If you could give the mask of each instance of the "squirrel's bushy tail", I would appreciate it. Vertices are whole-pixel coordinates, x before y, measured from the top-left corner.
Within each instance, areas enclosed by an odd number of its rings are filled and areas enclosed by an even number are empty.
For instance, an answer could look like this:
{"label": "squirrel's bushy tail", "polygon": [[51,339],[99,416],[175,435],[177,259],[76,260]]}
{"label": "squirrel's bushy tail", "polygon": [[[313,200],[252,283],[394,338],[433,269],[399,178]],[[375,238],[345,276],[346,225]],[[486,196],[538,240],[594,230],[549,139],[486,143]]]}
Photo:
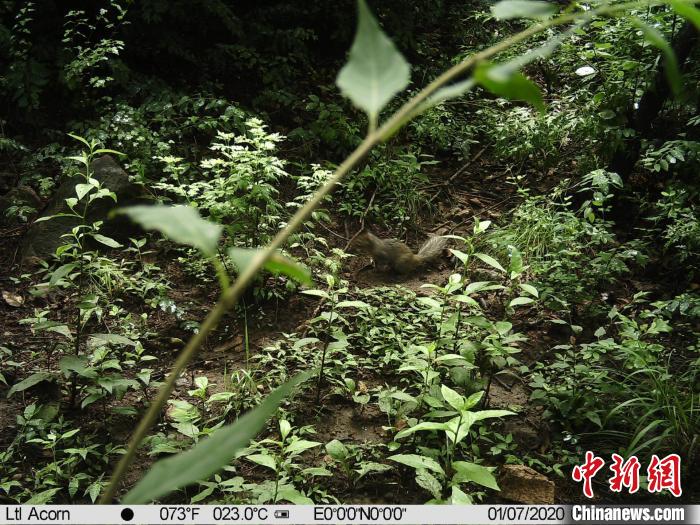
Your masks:
{"label": "squirrel's bushy tail", "polygon": [[420,248],[416,255],[422,263],[431,261],[441,256],[448,243],[448,239],[440,236],[431,236]]}

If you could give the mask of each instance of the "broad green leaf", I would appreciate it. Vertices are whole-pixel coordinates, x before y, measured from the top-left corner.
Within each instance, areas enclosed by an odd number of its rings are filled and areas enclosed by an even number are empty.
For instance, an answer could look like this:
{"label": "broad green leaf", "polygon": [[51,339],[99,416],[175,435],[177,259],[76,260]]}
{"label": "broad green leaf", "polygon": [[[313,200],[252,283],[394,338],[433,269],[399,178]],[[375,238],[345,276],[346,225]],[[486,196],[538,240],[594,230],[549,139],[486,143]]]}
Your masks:
{"label": "broad green leaf", "polygon": [[285,485],[280,487],[277,493],[277,501],[288,501],[296,505],[312,505],[314,504],[313,500],[312,500],[303,494],[297,489],[291,485]]}
{"label": "broad green leaf", "polygon": [[114,154],[120,156],[125,156],[126,154],[115,150],[103,148],[92,151],[93,155],[110,154]]}
{"label": "broad green leaf", "polygon": [[482,411],[474,412],[473,414],[476,422],[477,421],[490,418],[498,418],[511,415],[515,415],[515,413],[511,411],[503,410],[484,410]]}
{"label": "broad green leaf", "polygon": [[330,298],[330,295],[326,292],[322,290],[314,289],[312,290],[302,290],[301,294],[302,293],[306,295],[321,297],[321,298],[328,299]]}
{"label": "broad green leaf", "polygon": [[442,486],[439,480],[437,480],[427,469],[418,469],[416,473],[416,483],[421,487],[428,491],[434,498],[438,499],[442,497]]}
{"label": "broad green leaf", "polygon": [[321,443],[319,442],[312,441],[300,439],[289,444],[285,449],[286,452],[290,454],[297,454],[314,447],[321,445]]}
{"label": "broad green leaf", "polygon": [[502,272],[506,273],[506,271],[503,267],[497,260],[490,256],[486,254],[480,253],[475,253],[474,255],[485,263]]}
{"label": "broad green leaf", "polygon": [[358,480],[368,474],[373,473],[378,473],[385,472],[392,469],[391,465],[387,465],[375,462],[363,462],[360,464],[360,468],[354,470],[358,473]]}
{"label": "broad green leaf", "polygon": [[53,498],[55,494],[62,490],[60,487],[58,488],[52,488],[41,492],[34,495],[30,499],[23,503],[27,505],[43,505],[49,503]]}
{"label": "broad green leaf", "polygon": [[69,133],[67,133],[67,135],[76,140],[82,143],[88,148],[90,148],[90,145],[86,139],[82,137],[75,134]]}
{"label": "broad green leaf", "polygon": [[351,99],[354,105],[367,112],[371,124],[376,125],[380,111],[396,94],[408,85],[410,78],[410,66],[396,48],[392,41],[383,33],[364,0],[358,0],[358,26],[354,41],[349,54],[349,60],[339,73],[336,83],[344,95]]}
{"label": "broad green leaf", "polygon": [[120,243],[113,239],[109,237],[99,234],[92,234],[93,238],[100,243],[112,248],[119,248],[123,246]]}
{"label": "broad green leaf", "polygon": [[93,378],[97,377],[97,372],[88,366],[87,358],[81,356],[71,355],[66,355],[61,358],[59,362],[59,368],[67,378],[72,371],[83,377],[88,378]]}
{"label": "broad green leaf", "polygon": [[61,266],[54,271],[51,275],[49,283],[51,287],[55,286],[60,280],[71,273],[74,269],[78,267],[78,263],[70,263]]}
{"label": "broad green leaf", "polygon": [[121,500],[125,504],[147,503],[176,489],[207,478],[231,461],[238,450],[246,446],[257,434],[275,412],[284,398],[291,392],[293,388],[313,375],[314,371],[307,371],[297,376],[272,392],[260,405],[240,418],[234,423],[216,430],[209,437],[202,440],[190,450],[157,462],[128,494]]}
{"label": "broad green leaf", "polygon": [[465,401],[464,397],[455,391],[445,385],[441,385],[441,391],[442,395],[446,402],[456,410],[461,410],[464,405]]}
{"label": "broad green leaf", "polygon": [[539,293],[537,289],[533,286],[529,284],[519,284],[519,286],[522,290],[531,295],[535,297],[539,297]]}
{"label": "broad green leaf", "polygon": [[670,4],[674,11],[688,20],[695,25],[700,32],[700,10],[689,4],[678,0],[671,0]]}
{"label": "broad green leaf", "polygon": [[283,419],[279,421],[279,423],[280,435],[283,441],[289,435],[291,431],[291,424],[286,420]]}
{"label": "broad green leaf", "polygon": [[463,410],[468,410],[472,408],[478,404],[481,400],[484,394],[484,391],[479,391],[469,396],[464,404]]}
{"label": "broad green leaf", "polygon": [[471,427],[476,420],[473,412],[464,412],[459,416],[455,417],[445,423],[447,437],[452,441],[459,444],[468,434]]}
{"label": "broad green leaf", "polygon": [[127,215],[134,221],[138,223],[147,230],[158,230],[173,241],[195,247],[210,256],[215,254],[222,229],[220,225],[213,223],[201,218],[197,210],[189,206],[140,205],[120,209],[116,211]]}
{"label": "broad green leaf", "polygon": [[13,385],[8,392],[7,397],[8,399],[15,393],[24,391],[32,387],[41,382],[46,381],[53,380],[53,376],[47,372],[39,372],[31,375],[22,381]]}
{"label": "broad green leaf", "polygon": [[277,470],[277,466],[274,457],[266,454],[255,454],[247,456],[244,458],[257,464],[268,468],[276,472]]}
{"label": "broad green leaf", "polygon": [[400,431],[396,436],[395,439],[399,439],[414,433],[418,431],[433,430],[445,430],[446,427],[444,423],[430,422],[421,422],[414,426]]}
{"label": "broad green leaf", "polygon": [[136,346],[136,342],[124,336],[117,334],[107,334],[109,333],[101,334],[97,333],[90,335],[90,341],[92,345],[97,346],[102,346],[109,343],[117,344],[119,345]]}
{"label": "broad green leaf", "polygon": [[[296,262],[278,253],[274,253],[265,263],[263,266],[266,270],[276,274],[282,273],[292,278],[305,285],[312,285],[311,274],[307,268]],[[247,266],[251,264],[256,254],[261,253],[262,250],[239,248],[230,248],[228,253],[241,274]]]}
{"label": "broad green leaf", "polygon": [[326,443],[325,448],[327,452],[333,459],[340,460],[344,460],[348,456],[349,452],[347,448],[343,443],[336,439]]}
{"label": "broad green leaf", "polygon": [[661,51],[664,57],[664,67],[667,80],[675,96],[679,95],[682,89],[681,73],[679,67],[675,54],[672,48],[659,30],[634,17],[632,20],[635,25],[640,28],[646,40],[652,45]]}
{"label": "broad green leaf", "polygon": [[525,101],[531,104],[540,111],[544,111],[544,101],[541,93],[539,87],[520,72],[509,67],[484,62],[477,67],[474,73],[474,78],[485,88],[498,96],[512,100],[518,100]]}
{"label": "broad green leaf", "polygon": [[469,254],[463,252],[459,250],[453,249],[448,250],[465,265],[468,263],[469,259]]}
{"label": "broad green leaf", "polygon": [[449,503],[453,505],[472,505],[473,501],[471,497],[462,491],[457,485],[452,485],[452,494]]}
{"label": "broad green leaf", "polygon": [[411,467],[417,469],[427,469],[438,473],[444,475],[444,471],[440,465],[434,459],[424,456],[413,454],[399,454],[390,456],[389,455],[388,459]]}
{"label": "broad green leaf", "polygon": [[546,18],[553,14],[557,9],[554,5],[544,1],[528,0],[502,0],[491,7],[491,12],[495,18],[503,20],[517,18],[526,18],[535,19]]}
{"label": "broad green leaf", "polygon": [[88,184],[82,183],[81,184],[77,184],[75,187],[75,191],[79,202],[85,195],[91,191],[94,187],[92,184]]}
{"label": "broad green leaf", "polygon": [[342,301],[336,304],[336,308],[346,308],[348,307],[362,309],[366,308],[370,308],[370,305],[362,301],[356,300],[350,300],[346,301]]}
{"label": "broad green leaf", "polygon": [[496,490],[500,490],[496,480],[492,473],[493,468],[486,467],[472,463],[463,461],[457,461],[452,463],[455,473],[452,480],[455,483],[473,482],[488,488]]}
{"label": "broad green leaf", "polygon": [[534,299],[530,297],[521,297],[523,296],[515,298],[511,300],[508,306],[511,307],[529,304],[534,302]]}

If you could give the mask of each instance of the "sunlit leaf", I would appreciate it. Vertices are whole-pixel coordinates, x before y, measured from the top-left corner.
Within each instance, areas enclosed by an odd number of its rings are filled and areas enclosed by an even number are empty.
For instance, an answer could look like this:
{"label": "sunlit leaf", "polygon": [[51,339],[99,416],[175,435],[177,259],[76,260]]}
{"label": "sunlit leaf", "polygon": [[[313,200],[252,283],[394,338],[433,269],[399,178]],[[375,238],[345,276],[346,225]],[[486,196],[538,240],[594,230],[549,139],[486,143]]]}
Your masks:
{"label": "sunlit leaf", "polygon": [[351,99],[353,103],[367,113],[371,122],[376,124],[380,111],[396,94],[408,85],[410,78],[410,67],[393,43],[382,31],[364,0],[358,0],[358,26],[354,41],[349,54],[349,60],[339,73],[336,82],[344,95]]}
{"label": "sunlit leaf", "polygon": [[424,456],[413,454],[400,454],[398,455],[393,455],[388,457],[388,459],[417,469],[427,469],[438,473],[444,475],[444,471],[440,465],[434,459]]}
{"label": "sunlit leaf", "polygon": [[491,468],[486,467],[472,463],[463,461],[456,461],[451,464],[455,472],[452,481],[456,483],[473,482],[486,487],[496,490],[500,490]]}
{"label": "sunlit leaf", "polygon": [[284,398],[291,392],[293,388],[313,375],[313,370],[298,375],[274,391],[257,407],[238,419],[235,423],[218,429],[191,449],[172,457],[164,459],[156,463],[127,495],[123,498],[122,503],[127,504],[147,503],[176,489],[207,478],[231,461],[238,450],[246,446],[257,434],[275,412]]}
{"label": "sunlit leaf", "polygon": [[498,96],[512,100],[521,100],[530,103],[540,111],[544,110],[544,101],[542,95],[538,86],[519,71],[514,71],[509,67],[483,62],[475,70],[474,77],[483,87]]}
{"label": "sunlit leaf", "polygon": [[503,20],[517,18],[526,18],[535,19],[546,18],[553,14],[556,10],[556,6],[547,2],[534,0],[502,0],[491,7],[491,12],[495,18]]}
{"label": "sunlit leaf", "polygon": [[10,389],[7,394],[7,398],[9,398],[15,393],[24,391],[42,382],[46,381],[53,380],[53,376],[47,372],[39,372],[31,375],[25,379],[20,382],[13,385]]}
{"label": "sunlit leaf", "polygon": [[474,255],[485,263],[502,272],[506,273],[506,271],[500,263],[492,257],[486,254],[480,253],[475,253]]}
{"label": "sunlit leaf", "polygon": [[[267,270],[276,274],[284,274],[305,285],[312,285],[311,274],[309,269],[293,260],[278,253],[274,253],[265,263],[263,267]],[[229,256],[237,267],[239,272],[243,272],[246,267],[252,262],[254,258],[262,250],[238,248],[230,248],[228,252]]]}
{"label": "sunlit leaf", "polygon": [[120,209],[116,211],[127,215],[134,221],[138,223],[147,230],[158,230],[173,241],[198,248],[206,255],[215,255],[222,229],[220,225],[202,219],[195,208],[188,206],[139,205]]}

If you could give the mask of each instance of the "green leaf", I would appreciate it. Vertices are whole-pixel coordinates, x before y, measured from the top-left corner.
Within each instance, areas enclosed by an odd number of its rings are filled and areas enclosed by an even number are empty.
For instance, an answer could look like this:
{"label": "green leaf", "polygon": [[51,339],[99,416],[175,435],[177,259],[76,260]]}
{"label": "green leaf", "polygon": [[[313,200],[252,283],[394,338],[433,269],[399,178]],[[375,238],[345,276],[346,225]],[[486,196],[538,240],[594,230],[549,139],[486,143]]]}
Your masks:
{"label": "green leaf", "polygon": [[495,65],[488,62],[481,62],[474,72],[474,78],[486,89],[498,96],[512,100],[521,100],[530,103],[540,111],[544,111],[544,101],[541,93],[539,87],[520,72],[511,68],[508,64],[502,65]]}
{"label": "green leaf", "polygon": [[475,421],[491,418],[498,418],[511,415],[515,415],[515,413],[511,411],[503,410],[485,410],[473,413]]}
{"label": "green leaf", "polygon": [[125,153],[110,149],[102,148],[99,149],[95,150],[91,153],[94,155],[111,154],[112,154],[120,156],[125,156],[126,154]]}
{"label": "green leaf", "polygon": [[312,441],[300,439],[290,443],[285,449],[286,452],[290,454],[297,454],[314,447],[321,445],[321,443],[319,442]]}
{"label": "green leaf", "polygon": [[77,184],[75,187],[75,191],[79,202],[85,195],[91,191],[94,187],[92,184],[88,184],[82,183],[81,184]]}
{"label": "green leaf", "polygon": [[333,459],[340,460],[344,460],[348,456],[349,452],[347,448],[343,443],[336,439],[326,443],[325,448],[327,452]]}
{"label": "green leaf", "polygon": [[434,459],[424,456],[413,454],[399,454],[390,456],[389,455],[388,459],[411,467],[417,469],[427,469],[438,473],[444,475],[444,472],[441,466]]}
{"label": "green leaf", "polygon": [[635,17],[631,20],[642,32],[646,41],[661,51],[664,57],[664,67],[667,80],[675,97],[681,93],[682,87],[681,75],[676,56],[672,48],[665,39],[661,32],[639,19]]}
{"label": "green leaf", "polygon": [[97,372],[93,369],[89,367],[87,360],[85,357],[73,355],[66,355],[61,358],[59,362],[59,368],[67,378],[72,371],[83,377],[88,378],[93,378],[97,377]]}
{"label": "green leaf", "polygon": [[[278,253],[274,253],[266,262],[263,267],[270,272],[277,274],[282,273],[296,280],[301,283],[309,286],[313,284],[311,278],[311,274],[309,269],[294,261]],[[252,261],[256,255],[263,250],[238,248],[230,248],[228,252],[229,256],[233,261],[241,274]]]}
{"label": "green leaf", "polygon": [[424,469],[418,469],[416,475],[416,483],[421,487],[428,491],[434,498],[438,499],[442,497],[442,486],[439,480],[436,479],[428,470]]}
{"label": "green leaf", "polygon": [[495,18],[503,20],[517,18],[527,18],[534,19],[547,18],[556,11],[556,7],[548,2],[532,0],[502,0],[491,7],[491,12]]}
{"label": "green leaf", "polygon": [[314,372],[308,371],[298,375],[271,393],[259,406],[245,414],[234,423],[216,430],[209,437],[202,440],[190,450],[157,462],[129,493],[122,500],[122,504],[132,504],[147,503],[176,489],[207,478],[232,460],[238,450],[246,446],[257,434],[275,412],[282,401],[292,390],[297,385],[310,378]]}
{"label": "green leaf", "polygon": [[519,284],[519,287],[524,291],[535,297],[539,297],[539,295],[538,291],[534,286],[527,284]]}
{"label": "green leaf", "polygon": [[110,343],[119,345],[136,346],[136,342],[124,336],[117,334],[101,334],[97,333],[95,334],[91,334],[90,337],[91,344],[95,346],[103,346]]}
{"label": "green leaf", "polygon": [[511,307],[529,304],[534,302],[534,299],[530,297],[521,297],[523,296],[515,298],[511,300],[508,306]]}
{"label": "green leaf", "polygon": [[441,391],[442,395],[446,402],[456,410],[461,410],[465,403],[465,398],[455,391],[445,385],[441,385]]}
{"label": "green leaf", "polygon": [[47,372],[39,372],[31,375],[22,381],[13,385],[8,392],[7,397],[8,399],[15,393],[24,391],[32,387],[41,382],[53,380],[53,376]]}
{"label": "green leaf", "polygon": [[244,457],[248,460],[265,467],[277,472],[277,466],[274,457],[267,454],[254,454]]}
{"label": "green leaf", "polygon": [[483,466],[468,462],[460,461],[456,461],[452,463],[452,465],[455,471],[452,482],[456,483],[473,482],[488,488],[496,490],[500,490],[496,480],[492,473],[492,468],[488,468]]}
{"label": "green leaf", "polygon": [[336,82],[342,93],[352,100],[353,104],[367,113],[371,124],[376,125],[380,111],[396,94],[408,85],[410,78],[410,66],[396,48],[392,41],[383,33],[364,0],[358,0],[358,26],[354,41],[349,54],[349,60],[339,73]]}
{"label": "green leaf", "polygon": [[468,397],[464,404],[463,410],[468,410],[472,408],[478,404],[481,400],[484,394],[484,391],[480,391],[473,394]]}
{"label": "green leaf", "polygon": [[506,271],[500,263],[492,257],[486,254],[480,253],[475,253],[474,255],[481,260],[487,264],[500,271],[506,273]]}
{"label": "green leaf", "polygon": [[445,430],[446,427],[444,423],[432,422],[421,422],[414,426],[401,431],[396,435],[395,439],[399,439],[414,433],[418,431],[431,430]]}
{"label": "green leaf", "polygon": [[676,0],[670,0],[670,4],[674,11],[688,20],[695,25],[700,32],[700,10],[691,5],[687,3]]}
{"label": "green leaf", "polygon": [[464,264],[468,264],[469,258],[469,254],[466,253],[459,250],[453,249],[448,250]]}
{"label": "green leaf", "polygon": [[189,245],[199,249],[206,255],[215,255],[218,243],[222,230],[222,226],[210,222],[201,218],[198,212],[195,208],[188,206],[139,205],[120,209],[116,211],[127,215],[134,221],[138,223],[147,230],[157,230],[176,242]]}
{"label": "green leaf", "polygon": [[450,500],[450,504],[455,505],[472,505],[473,501],[471,497],[462,491],[457,485],[452,485],[452,494]]}
{"label": "green leaf", "polygon": [[82,137],[75,134],[69,133],[67,133],[70,137],[82,143],[89,149],[90,147],[90,145],[86,139]]}
{"label": "green leaf", "polygon": [[70,263],[61,266],[54,271],[51,275],[49,283],[51,287],[55,286],[62,278],[70,274],[74,269],[78,267],[78,263]]}
{"label": "green leaf", "polygon": [[92,234],[92,237],[97,241],[109,247],[114,248],[119,248],[123,246],[120,243],[113,239],[100,234]]}
{"label": "green leaf", "polygon": [[30,505],[43,505],[48,503],[54,498],[52,497],[62,489],[60,487],[46,490],[36,494],[29,499],[23,504]]}
{"label": "green leaf", "polygon": [[354,469],[358,474],[358,480],[368,474],[373,473],[378,473],[385,472],[392,469],[391,466],[375,462],[362,462],[359,469]]}
{"label": "green leaf", "polygon": [[280,434],[283,441],[289,435],[291,431],[291,424],[286,420],[283,419],[279,421]]}

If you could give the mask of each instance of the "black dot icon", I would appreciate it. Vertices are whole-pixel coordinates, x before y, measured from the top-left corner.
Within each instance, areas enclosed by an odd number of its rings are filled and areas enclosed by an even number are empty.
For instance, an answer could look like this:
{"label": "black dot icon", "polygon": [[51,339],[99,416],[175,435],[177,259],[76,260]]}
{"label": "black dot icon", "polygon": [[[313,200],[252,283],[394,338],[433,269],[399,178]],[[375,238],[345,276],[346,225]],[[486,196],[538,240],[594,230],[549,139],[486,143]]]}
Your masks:
{"label": "black dot icon", "polygon": [[134,513],[132,509],[130,508],[124,508],[121,512],[121,516],[122,520],[126,521],[130,521],[134,518]]}

